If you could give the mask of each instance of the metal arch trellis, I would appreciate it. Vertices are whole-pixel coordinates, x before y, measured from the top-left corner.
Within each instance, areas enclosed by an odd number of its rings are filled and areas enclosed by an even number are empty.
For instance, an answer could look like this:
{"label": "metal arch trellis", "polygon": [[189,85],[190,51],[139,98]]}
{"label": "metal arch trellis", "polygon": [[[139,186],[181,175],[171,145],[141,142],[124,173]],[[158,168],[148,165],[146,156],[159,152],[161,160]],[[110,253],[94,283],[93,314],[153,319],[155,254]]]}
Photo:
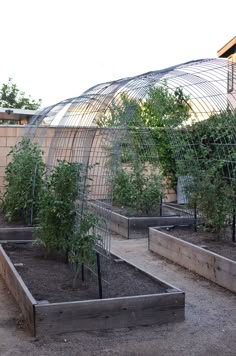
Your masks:
{"label": "metal arch trellis", "polygon": [[[125,99],[131,108],[135,100],[141,107],[147,100],[152,88],[166,88],[167,92],[174,94],[179,87],[188,99],[190,110],[188,120],[181,121],[181,117],[178,118],[178,123],[175,127],[168,121],[164,126],[170,140],[173,155],[176,162],[178,176],[191,176],[194,172],[190,169],[191,163],[187,153],[191,153],[195,160],[194,164],[199,168],[204,176],[204,167],[200,165],[205,156],[199,156],[199,146],[208,144],[203,139],[200,132],[195,135],[194,140],[189,133],[199,125],[207,126],[207,120],[214,115],[221,115],[221,123],[226,129],[231,130],[231,136],[227,135],[213,137],[208,147],[212,153],[215,147],[213,163],[223,162],[224,169],[220,171],[223,181],[228,181],[233,197],[235,197],[235,107],[236,103],[235,92],[227,93],[227,84],[228,62],[222,59],[204,59],[185,63],[162,70],[145,73],[138,76],[100,84],[89,89],[79,96],[65,100],[42,111],[34,118],[27,132],[35,140],[39,141],[42,146],[46,147],[45,158],[49,172],[56,165],[58,160],[67,160],[73,162],[81,162],[88,168],[86,181],[90,187],[90,192],[83,195],[83,209],[78,208],[78,216],[83,215],[84,208],[92,210],[99,216],[99,224],[95,227],[96,233],[100,235],[99,247],[109,254],[110,249],[110,222],[113,199],[112,183],[119,164],[123,164],[129,172],[130,168],[130,161],[146,163],[145,170],[150,173],[157,172],[157,167],[160,163],[158,152],[155,148],[159,143],[153,139],[152,129],[137,119],[135,110],[123,110],[117,124],[111,121],[109,125],[97,124],[105,118],[109,121],[115,110],[119,111],[119,107],[124,108]],[[124,150],[129,155],[129,159],[124,160]],[[230,114],[229,120],[225,112]],[[201,181],[200,175],[197,182]]]}
{"label": "metal arch trellis", "polygon": [[[44,122],[53,125],[53,121],[58,115],[58,111],[68,106],[63,116],[57,121],[57,125],[65,127],[68,126],[90,126],[95,124],[94,120],[101,111],[105,113],[114,99],[120,96],[120,92],[126,92],[132,97],[144,99],[151,86],[167,83],[168,87],[172,90],[177,87],[181,87],[200,104],[202,97],[209,101],[215,99],[215,105],[212,105],[212,110],[222,110],[225,103],[220,102],[223,97],[226,101],[226,94],[225,90],[226,84],[227,67],[225,61],[221,59],[214,59],[212,60],[203,60],[190,62],[163,70],[146,73],[132,78],[127,78],[114,82],[110,82],[97,85],[88,90],[78,97],[65,100],[45,110],[34,118],[34,123],[39,122]],[[73,110],[69,109],[73,105]],[[197,112],[197,106],[195,111]]]}

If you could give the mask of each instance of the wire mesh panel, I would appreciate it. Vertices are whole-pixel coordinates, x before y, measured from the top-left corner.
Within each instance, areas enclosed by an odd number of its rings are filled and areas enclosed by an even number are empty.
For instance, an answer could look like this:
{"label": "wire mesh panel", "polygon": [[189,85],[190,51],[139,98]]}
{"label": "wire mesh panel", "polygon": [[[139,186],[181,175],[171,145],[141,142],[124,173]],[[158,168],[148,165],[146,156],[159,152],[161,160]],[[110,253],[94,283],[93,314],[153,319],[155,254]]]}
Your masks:
{"label": "wire mesh panel", "polygon": [[[80,194],[77,205],[77,225],[80,225],[84,215],[91,211],[97,218],[93,230],[98,237],[97,244],[106,254],[110,251],[110,235],[111,213],[116,209],[125,209],[130,215],[134,209],[139,217],[144,214],[151,216],[156,215],[197,214],[212,223],[212,216],[216,220],[220,220],[213,210],[212,215],[205,212],[215,205],[215,211],[221,210],[221,225],[234,216],[235,192],[235,90],[228,91],[227,83],[229,67],[227,61],[220,59],[205,59],[186,63],[169,68],[94,86],[78,97],[65,100],[44,110],[35,117],[27,133],[44,147],[48,175],[62,161],[79,163],[83,166],[82,179],[84,188],[78,187]],[[182,200],[175,194],[182,190]],[[205,195],[210,199],[204,200]]]}

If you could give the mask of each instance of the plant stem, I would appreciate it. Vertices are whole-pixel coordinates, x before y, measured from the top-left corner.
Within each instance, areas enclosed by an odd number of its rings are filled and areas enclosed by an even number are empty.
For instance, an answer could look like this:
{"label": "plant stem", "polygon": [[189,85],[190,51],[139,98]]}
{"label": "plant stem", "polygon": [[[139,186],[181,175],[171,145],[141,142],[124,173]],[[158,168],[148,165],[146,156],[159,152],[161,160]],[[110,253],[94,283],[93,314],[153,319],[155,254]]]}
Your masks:
{"label": "plant stem", "polygon": [[80,271],[79,264],[76,264],[76,269],[73,280],[72,285],[73,289],[76,289],[76,284],[78,277]]}

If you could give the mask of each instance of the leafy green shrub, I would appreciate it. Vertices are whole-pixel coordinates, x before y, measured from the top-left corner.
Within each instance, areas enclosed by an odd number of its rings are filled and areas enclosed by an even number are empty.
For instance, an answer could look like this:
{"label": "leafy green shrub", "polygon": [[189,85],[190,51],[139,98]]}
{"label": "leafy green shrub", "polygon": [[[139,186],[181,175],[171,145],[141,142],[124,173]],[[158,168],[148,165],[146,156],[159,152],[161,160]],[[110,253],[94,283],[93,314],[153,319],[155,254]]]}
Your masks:
{"label": "leafy green shrub", "polygon": [[170,187],[175,189],[177,180],[177,172],[175,155],[170,137],[170,130],[172,131],[180,125],[186,122],[190,116],[190,107],[189,103],[190,99],[187,95],[185,95],[182,89],[177,87],[173,92],[167,86],[164,81],[162,86],[154,87],[150,88],[147,98],[143,105],[143,111],[142,116],[146,127],[150,128],[151,135],[154,141],[155,149],[159,160],[162,173],[165,177],[168,177]]}
{"label": "leafy green shrub", "polygon": [[190,207],[196,208],[199,213],[203,223],[207,230],[220,234],[224,229],[226,227],[226,223],[229,216],[232,215],[233,207],[232,203],[231,190],[229,185],[218,176],[213,177],[213,176],[206,175],[206,176],[200,178],[198,181],[194,180],[187,188],[187,194],[189,197],[189,203]]}
{"label": "leafy green shrub", "polygon": [[52,251],[56,251],[60,253],[68,253],[70,241],[72,234],[73,236],[76,214],[76,202],[79,197],[79,185],[82,179],[81,175],[82,171],[82,165],[79,163],[73,163],[61,160],[49,176],[45,179],[45,184],[40,197],[39,216],[39,225],[37,229],[37,233],[39,240],[44,246],[48,253]]}
{"label": "leafy green shrub", "polygon": [[211,115],[208,119],[194,124],[183,129],[175,132],[178,137],[178,144],[176,147],[176,155],[181,158],[177,164],[179,175],[189,176],[192,177],[192,182],[187,188],[186,193],[189,198],[190,207],[196,207],[201,218],[207,228],[220,234],[223,230],[227,221],[233,213],[233,200],[235,196],[235,180],[236,176],[235,159],[235,137],[233,128],[234,126],[236,112],[223,111],[220,113]]}
{"label": "leafy green shrub", "polygon": [[113,199],[114,203],[118,205],[119,206],[129,206],[129,205],[133,200],[133,198],[135,194],[134,188],[130,181],[131,180],[130,173],[124,169],[123,168],[119,168],[115,176],[112,180],[112,189]]}
{"label": "leafy green shrub", "polygon": [[130,208],[133,212],[138,213],[146,214],[148,215],[154,213],[159,209],[161,197],[163,196],[164,188],[160,175],[153,173],[148,174],[143,166],[136,163],[130,172],[124,168],[120,167],[117,172],[112,181],[112,185],[113,199],[115,204],[126,208]]}
{"label": "leafy green shrub", "polygon": [[234,125],[236,117],[236,112],[230,112],[224,111],[220,113],[212,115],[206,120],[195,123],[191,126],[187,126],[184,130],[180,130],[176,131],[177,141],[178,143],[175,147],[176,156],[181,157],[181,160],[178,164],[178,171],[180,175],[190,175],[194,176],[197,172],[198,176],[200,171],[203,176],[208,172],[208,175],[218,175],[223,178],[231,179],[235,179],[236,175],[235,163],[235,142]]}
{"label": "leafy green shrub", "polygon": [[145,100],[140,100],[129,97],[127,93],[122,93],[120,97],[120,102],[112,104],[109,111],[105,116],[98,119],[96,123],[100,126],[109,126],[126,129],[122,133],[123,142],[121,142],[121,138],[118,134],[118,143],[120,144],[121,158],[122,163],[132,162],[137,159],[142,162],[158,163],[163,175],[168,178],[168,182],[171,187],[175,189],[177,180],[176,175],[176,162],[170,139],[169,130],[176,128],[183,123],[187,122],[190,116],[190,112],[189,97],[183,93],[182,88],[176,88],[173,92],[168,88],[166,82],[163,82],[161,86],[153,87],[149,89]]}
{"label": "leafy green shrub", "polygon": [[96,235],[93,231],[94,226],[97,224],[97,219],[94,214],[90,213],[85,213],[79,223],[78,229],[75,229],[70,242],[68,258],[71,263],[75,266],[75,273],[73,283],[73,287],[76,288],[76,281],[78,277],[80,270],[80,266],[93,264],[95,260],[95,249],[96,243],[98,239]]}
{"label": "leafy green shrub", "polygon": [[11,161],[7,166],[5,172],[5,190],[1,199],[1,207],[8,221],[12,221],[17,220],[22,221],[26,224],[32,224],[35,220],[37,216],[39,200],[39,196],[43,183],[43,177],[45,166],[42,158],[43,152],[36,143],[31,142],[29,138],[24,137],[17,145],[15,145],[8,155],[12,157]]}
{"label": "leafy green shrub", "polygon": [[96,224],[97,220],[94,214],[88,213],[83,205],[79,200],[85,198],[89,191],[89,187],[86,184],[87,171],[81,163],[74,162],[70,162],[59,160],[58,164],[47,178],[40,198],[39,225],[36,231],[38,239],[38,243],[42,244],[45,248],[47,254],[56,252],[65,257],[75,266],[75,272],[73,284],[74,288],[81,264],[91,264],[94,258],[95,252],[95,248],[97,237],[93,232],[93,228]]}

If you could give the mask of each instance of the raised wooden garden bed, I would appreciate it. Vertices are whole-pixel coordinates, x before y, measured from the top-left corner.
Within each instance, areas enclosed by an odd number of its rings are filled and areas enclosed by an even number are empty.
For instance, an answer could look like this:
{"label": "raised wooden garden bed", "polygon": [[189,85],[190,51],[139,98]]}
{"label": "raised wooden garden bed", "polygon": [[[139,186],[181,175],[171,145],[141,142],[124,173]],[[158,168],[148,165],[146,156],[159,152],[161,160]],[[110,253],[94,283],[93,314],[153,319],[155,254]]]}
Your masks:
{"label": "raised wooden garden bed", "polygon": [[208,279],[236,293],[236,262],[230,259],[213,252],[189,242],[183,240],[172,235],[170,225],[165,227],[159,227],[149,228],[149,249],[154,252]]}
{"label": "raised wooden garden bed", "polygon": [[[4,249],[4,244],[0,246],[0,272],[8,287],[19,306],[26,320],[32,335],[36,336],[86,330],[108,329],[146,325],[159,324],[184,320],[185,294],[176,288],[134,267],[129,264],[129,268],[149,279],[156,285],[160,287],[162,292],[150,294],[122,296],[115,298],[110,298],[73,301],[55,302],[50,302],[46,300],[37,300],[31,293]],[[118,258],[117,266],[121,263],[120,259]],[[35,277],[39,271],[35,269]],[[122,264],[127,264],[123,260]],[[41,287],[37,287],[39,291]],[[125,279],[125,272],[123,274]]]}
{"label": "raised wooden garden bed", "polygon": [[34,240],[33,231],[34,228],[31,226],[26,226],[22,223],[18,222],[8,222],[3,213],[1,211],[0,214],[0,243],[7,241],[30,240]]}
{"label": "raised wooden garden bed", "polygon": [[33,234],[33,227],[4,227],[0,228],[0,243],[5,241],[9,241],[28,240],[32,240],[34,239]]}
{"label": "raised wooden garden bed", "polygon": [[97,205],[93,204],[92,207],[96,211],[98,215],[109,217],[109,227],[111,231],[127,239],[134,239],[139,238],[148,237],[148,228],[154,226],[178,225],[189,224],[194,223],[194,218],[189,215],[177,215],[173,213],[173,215],[166,216],[144,217],[126,216],[120,213],[115,212],[102,206]]}

